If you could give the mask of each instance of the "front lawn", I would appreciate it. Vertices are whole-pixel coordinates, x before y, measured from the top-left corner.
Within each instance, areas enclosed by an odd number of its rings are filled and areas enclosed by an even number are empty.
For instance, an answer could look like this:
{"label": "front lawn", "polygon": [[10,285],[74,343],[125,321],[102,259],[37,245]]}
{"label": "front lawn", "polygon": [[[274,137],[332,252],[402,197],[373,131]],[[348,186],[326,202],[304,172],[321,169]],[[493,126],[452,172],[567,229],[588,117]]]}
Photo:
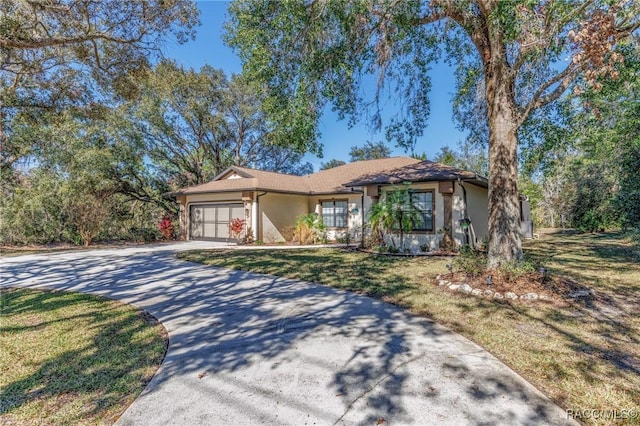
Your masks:
{"label": "front lawn", "polygon": [[162,325],[135,307],[94,296],[80,294],[23,289],[1,289],[0,295],[0,424],[12,425],[55,424],[112,424],[136,398],[162,362],[167,344],[166,332]]}
{"label": "front lawn", "polygon": [[[553,274],[565,276],[593,289],[597,295],[595,300],[557,304],[533,303],[507,303],[450,293],[434,284],[436,274],[447,274],[446,264],[449,259],[387,257],[337,249],[257,250],[213,250],[185,252],[178,256],[183,259],[223,267],[276,275],[315,282],[372,296],[406,308],[417,314],[429,317],[480,344],[565,408],[575,410],[640,410],[640,264],[637,250],[621,234],[555,234],[525,244],[526,251],[540,259]],[[630,424],[637,419],[622,419]]]}

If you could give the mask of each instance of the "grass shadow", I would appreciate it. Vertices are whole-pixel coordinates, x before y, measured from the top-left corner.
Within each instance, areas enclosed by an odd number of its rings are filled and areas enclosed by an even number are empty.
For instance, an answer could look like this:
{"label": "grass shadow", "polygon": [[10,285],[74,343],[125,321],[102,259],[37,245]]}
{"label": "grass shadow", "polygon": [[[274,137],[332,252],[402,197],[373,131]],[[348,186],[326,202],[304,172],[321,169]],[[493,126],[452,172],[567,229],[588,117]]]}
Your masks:
{"label": "grass shadow", "polygon": [[64,292],[18,289],[4,289],[2,293],[2,320],[0,328],[0,337],[4,342],[4,368],[20,369],[20,373],[3,375],[1,390],[0,418],[8,422],[29,423],[35,419],[55,423],[98,422],[113,422],[142,390],[162,361],[167,346],[166,333],[156,320],[138,309],[95,296]]}

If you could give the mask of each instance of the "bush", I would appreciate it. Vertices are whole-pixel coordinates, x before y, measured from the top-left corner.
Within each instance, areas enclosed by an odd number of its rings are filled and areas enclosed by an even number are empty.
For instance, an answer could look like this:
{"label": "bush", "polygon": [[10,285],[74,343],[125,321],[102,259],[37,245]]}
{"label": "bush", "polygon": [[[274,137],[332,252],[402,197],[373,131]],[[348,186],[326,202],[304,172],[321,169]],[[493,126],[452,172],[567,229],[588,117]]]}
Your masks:
{"label": "bush", "polygon": [[524,260],[514,260],[502,263],[498,268],[498,273],[500,274],[501,278],[508,282],[513,282],[524,276],[537,272],[537,271],[540,266],[535,260],[525,258]]}
{"label": "bush", "polygon": [[160,236],[158,230],[150,228],[146,228],[132,227],[129,231],[129,235],[128,239],[139,242],[149,242],[156,241]]}
{"label": "bush", "polygon": [[485,253],[474,249],[469,246],[463,246],[460,251],[458,256],[454,258],[452,263],[455,270],[466,274],[471,277],[479,276],[486,270],[487,260]]}
{"label": "bush", "polygon": [[239,243],[241,241],[240,237],[245,229],[245,220],[241,218],[233,218],[229,224],[229,236],[234,239]]}
{"label": "bush", "polygon": [[295,227],[291,226],[284,226],[278,229],[281,235],[285,240],[286,242],[290,242],[294,240],[295,236]]}
{"label": "bush", "polygon": [[254,243],[254,241],[253,232],[251,227],[248,227],[244,236],[241,241],[241,244],[245,245],[249,245]]}
{"label": "bush", "polygon": [[327,242],[327,237],[326,226],[315,213],[298,216],[296,219],[294,235],[295,233],[295,239],[301,244],[308,244],[320,242],[325,243]]}
{"label": "bush", "polygon": [[343,232],[336,236],[336,242],[343,244],[350,245],[352,242],[352,236],[350,232],[346,231],[347,232]]}
{"label": "bush", "polygon": [[174,228],[170,216],[166,213],[161,219],[158,224],[158,228],[160,232],[165,240],[174,240]]}

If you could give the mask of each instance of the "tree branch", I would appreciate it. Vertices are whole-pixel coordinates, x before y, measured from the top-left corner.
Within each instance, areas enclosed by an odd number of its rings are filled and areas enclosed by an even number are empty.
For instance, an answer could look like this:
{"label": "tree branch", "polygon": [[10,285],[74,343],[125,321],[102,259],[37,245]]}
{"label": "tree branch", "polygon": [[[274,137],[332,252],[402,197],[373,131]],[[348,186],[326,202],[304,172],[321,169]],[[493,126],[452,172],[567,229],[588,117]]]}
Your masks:
{"label": "tree branch", "polygon": [[115,37],[104,34],[88,34],[83,36],[59,38],[46,38],[27,40],[13,39],[4,37],[0,37],[0,47],[6,48],[25,49],[38,49],[48,47],[53,47],[71,44],[80,44],[89,41],[102,40],[122,44],[133,44],[142,41],[143,35],[128,39]]}
{"label": "tree branch", "polygon": [[[518,127],[524,123],[532,111],[545,105],[559,98],[566,90],[574,80],[581,68],[572,62],[565,68],[565,69],[546,82],[542,84],[534,94],[529,102],[519,109],[518,120]],[[552,91],[545,95],[546,91],[555,84],[559,85]]]}

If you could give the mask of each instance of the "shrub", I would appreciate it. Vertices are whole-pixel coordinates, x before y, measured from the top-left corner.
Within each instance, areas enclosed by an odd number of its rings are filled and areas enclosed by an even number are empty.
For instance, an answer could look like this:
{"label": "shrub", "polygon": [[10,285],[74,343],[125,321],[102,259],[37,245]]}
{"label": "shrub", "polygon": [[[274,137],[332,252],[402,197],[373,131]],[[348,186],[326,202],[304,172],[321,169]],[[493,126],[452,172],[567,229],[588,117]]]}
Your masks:
{"label": "shrub", "polygon": [[508,282],[512,282],[524,276],[537,272],[540,265],[532,259],[525,258],[524,260],[513,260],[502,263],[498,268],[498,273],[500,274],[501,278]]}
{"label": "shrub", "polygon": [[254,241],[253,232],[251,227],[248,227],[244,236],[242,239],[241,243],[244,245],[249,245],[254,243]]}
{"label": "shrub", "polygon": [[157,240],[159,236],[158,234],[158,230],[151,228],[131,227],[129,230],[128,235],[126,235],[127,239],[140,242],[149,242]]}
{"label": "shrub", "polygon": [[239,242],[240,242],[240,237],[245,229],[245,220],[241,218],[233,218],[229,224],[229,236]]}
{"label": "shrub", "polygon": [[343,232],[336,236],[336,242],[343,244],[350,245],[352,242],[352,236],[350,232],[346,231],[347,232]]}
{"label": "shrub", "polygon": [[486,256],[483,252],[476,250],[469,246],[463,246],[460,250],[459,255],[453,259],[453,266],[456,270],[464,273],[472,277],[481,275],[486,269],[487,260]]}
{"label": "shrub", "polygon": [[161,219],[158,224],[158,228],[164,240],[174,240],[174,229],[173,224],[169,215],[165,214]]}
{"label": "shrub", "polygon": [[295,236],[295,227],[293,226],[284,226],[278,229],[282,237],[284,238],[286,242],[290,242],[294,240]]}
{"label": "shrub", "polygon": [[294,234],[297,241],[301,244],[307,244],[316,243],[319,241],[326,244],[327,238],[326,225],[319,219],[318,215],[314,213],[298,216],[296,219]]}

